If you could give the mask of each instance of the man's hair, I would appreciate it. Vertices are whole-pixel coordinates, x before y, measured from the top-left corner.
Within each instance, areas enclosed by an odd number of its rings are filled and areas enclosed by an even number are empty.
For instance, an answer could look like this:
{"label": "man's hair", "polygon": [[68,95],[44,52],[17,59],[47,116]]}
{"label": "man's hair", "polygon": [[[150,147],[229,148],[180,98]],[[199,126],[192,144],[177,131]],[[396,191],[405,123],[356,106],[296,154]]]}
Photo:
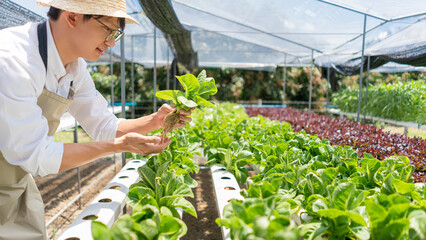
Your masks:
{"label": "man's hair", "polygon": [[[56,21],[60,18],[59,17],[63,10],[54,7],[50,7],[49,11],[48,11],[47,15],[51,20]],[[83,19],[86,20],[93,18],[100,19],[98,18],[104,17],[103,15],[99,15],[83,14]],[[119,18],[120,26],[120,27],[123,31],[125,27],[125,19],[123,18]]]}

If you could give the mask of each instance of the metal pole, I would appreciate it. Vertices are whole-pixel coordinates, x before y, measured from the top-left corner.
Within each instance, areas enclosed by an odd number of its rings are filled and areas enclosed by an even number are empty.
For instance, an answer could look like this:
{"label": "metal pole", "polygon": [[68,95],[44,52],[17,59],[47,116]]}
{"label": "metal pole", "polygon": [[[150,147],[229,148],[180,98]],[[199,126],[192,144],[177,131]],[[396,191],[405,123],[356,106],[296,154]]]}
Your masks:
{"label": "metal pole", "polygon": [[311,68],[310,77],[309,94],[309,112],[311,112],[312,106],[311,107],[312,103],[312,87],[313,71],[313,49],[311,52]]}
{"label": "metal pole", "polygon": [[125,41],[124,36],[121,40],[121,45],[120,43],[121,51],[121,66],[120,64],[121,70],[121,102],[122,114],[122,118],[126,119],[125,102],[125,89],[126,85],[125,80],[125,61],[124,57],[125,51],[124,47]]}
{"label": "metal pole", "polygon": [[[81,178],[80,167],[77,167],[77,172],[78,186],[78,192],[80,195],[81,191]],[[74,143],[78,143],[78,125],[77,120],[75,120],[74,137]],[[78,202],[78,208],[81,209],[81,200],[79,197]]]}
{"label": "metal pole", "polygon": [[[125,37],[123,36],[120,43],[121,57],[121,100],[122,114],[122,118],[126,119],[125,102],[125,60],[124,58],[125,54],[125,50],[124,46],[125,42]],[[122,154],[122,167],[124,167],[126,163],[126,154],[124,151]],[[126,204],[123,209],[123,214],[126,214]]]}
{"label": "metal pole", "polygon": [[330,69],[328,66],[327,71],[327,91],[326,98],[327,96],[326,103],[326,114],[328,117],[328,112],[329,98],[330,82]]}
{"label": "metal pole", "polygon": [[156,60],[156,28],[154,28],[154,64],[153,68],[154,86],[154,103],[153,112],[155,113],[157,110],[157,100],[155,96],[156,92],[157,82],[157,77]]}
{"label": "metal pole", "polygon": [[112,53],[112,49],[110,49],[110,70],[111,86],[111,103],[112,111],[114,114],[114,89],[113,72],[113,68]]}
{"label": "metal pole", "polygon": [[363,32],[362,49],[361,63],[360,72],[359,89],[358,105],[357,112],[357,122],[359,122],[360,111],[361,103],[362,85],[362,77],[363,71],[364,57],[365,39],[366,23],[367,19],[367,15],[364,15],[364,23]]}
{"label": "metal pole", "polygon": [[167,78],[166,89],[169,90],[170,88],[170,73],[169,58],[169,48],[167,48],[167,61],[166,65],[167,73]]}
{"label": "metal pole", "polygon": [[[176,75],[178,74],[177,67],[177,62],[175,57],[174,59],[176,60],[172,62],[171,66],[173,67],[172,72],[173,86],[173,90],[177,90],[177,82]],[[172,63],[174,62],[175,64]]]}
{"label": "metal pole", "polygon": [[369,78],[370,62],[370,56],[368,56],[367,59],[367,71],[366,82],[366,86],[365,90],[366,89],[365,97],[364,114],[364,123],[366,120],[366,112],[367,108],[368,94]]}
{"label": "metal pole", "polygon": [[287,54],[284,55],[284,59],[283,76],[283,108],[288,107],[285,105],[286,95],[286,66],[287,60],[286,62]]}
{"label": "metal pole", "polygon": [[[111,104],[112,112],[114,115],[114,89],[113,72],[113,68],[112,53],[112,49],[110,49],[110,69],[111,87]],[[115,169],[116,163],[116,156],[115,154],[113,155],[114,161],[114,173],[116,173],[116,167]]]}
{"label": "metal pole", "polygon": [[132,107],[131,118],[134,119],[135,117],[135,109],[134,102],[135,104],[134,95],[134,44],[133,46],[134,41],[134,37],[132,34],[131,39],[131,56],[132,60],[131,65],[131,83],[132,93],[131,91],[132,97]]}

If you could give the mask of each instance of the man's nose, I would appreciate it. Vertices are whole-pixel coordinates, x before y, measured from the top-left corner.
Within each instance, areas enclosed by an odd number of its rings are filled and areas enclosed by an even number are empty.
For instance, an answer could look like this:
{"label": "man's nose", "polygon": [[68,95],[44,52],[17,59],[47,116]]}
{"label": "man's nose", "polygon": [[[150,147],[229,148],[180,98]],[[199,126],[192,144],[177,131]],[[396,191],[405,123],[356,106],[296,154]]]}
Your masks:
{"label": "man's nose", "polygon": [[113,48],[115,45],[115,39],[109,39],[111,40],[106,40],[105,43],[108,47]]}

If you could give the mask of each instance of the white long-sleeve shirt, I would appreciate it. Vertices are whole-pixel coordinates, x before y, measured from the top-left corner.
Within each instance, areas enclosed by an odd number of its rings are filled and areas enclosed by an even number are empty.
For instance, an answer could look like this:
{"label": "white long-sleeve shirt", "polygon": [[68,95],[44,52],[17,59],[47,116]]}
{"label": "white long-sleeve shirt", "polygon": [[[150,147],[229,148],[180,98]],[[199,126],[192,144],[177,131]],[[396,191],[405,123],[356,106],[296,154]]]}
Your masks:
{"label": "white long-sleeve shirt", "polygon": [[108,140],[115,138],[119,120],[107,110],[108,103],[104,98],[95,88],[94,83],[86,67],[86,62],[80,58],[64,67],[57,50],[52,36],[49,23],[47,27],[48,66],[47,74],[38,49],[37,24],[32,22],[22,26],[5,29],[0,31],[0,151],[10,164],[18,165],[30,174],[42,176],[59,172],[64,148],[62,143],[54,142],[52,137],[47,136],[48,130],[48,124],[46,119],[42,114],[42,110],[36,103],[44,88],[66,98],[68,94],[71,80],[74,80],[73,85],[75,89],[74,99],[68,110],[71,115],[75,117],[88,134],[96,141]]}

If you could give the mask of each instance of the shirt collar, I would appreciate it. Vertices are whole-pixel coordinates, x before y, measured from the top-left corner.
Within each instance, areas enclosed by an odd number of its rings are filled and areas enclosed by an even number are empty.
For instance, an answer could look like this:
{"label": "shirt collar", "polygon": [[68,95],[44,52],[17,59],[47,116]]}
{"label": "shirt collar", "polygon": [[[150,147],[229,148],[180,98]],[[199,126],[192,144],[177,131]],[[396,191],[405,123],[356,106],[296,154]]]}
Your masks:
{"label": "shirt collar", "polygon": [[49,20],[47,20],[47,26],[46,24],[47,30],[47,42],[48,54],[47,52],[48,58],[48,69],[52,71],[57,79],[63,77],[66,73],[65,67],[64,67],[58,51],[55,44],[52,34]]}

